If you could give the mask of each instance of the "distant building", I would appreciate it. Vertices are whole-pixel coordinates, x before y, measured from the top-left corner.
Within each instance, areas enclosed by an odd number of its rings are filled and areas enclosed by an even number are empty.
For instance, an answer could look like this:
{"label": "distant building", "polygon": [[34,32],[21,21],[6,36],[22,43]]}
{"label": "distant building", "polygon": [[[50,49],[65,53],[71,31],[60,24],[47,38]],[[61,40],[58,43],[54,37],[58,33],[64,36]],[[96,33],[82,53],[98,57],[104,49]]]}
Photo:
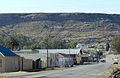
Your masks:
{"label": "distant building", "polygon": [[82,62],[92,62],[93,60],[93,56],[90,54],[84,54],[82,55],[81,56]]}
{"label": "distant building", "polygon": [[90,48],[95,48],[95,45],[88,44],[87,47]]}
{"label": "distant building", "polygon": [[85,46],[83,45],[79,43],[79,44],[76,45],[76,48],[79,48],[81,49]]}
{"label": "distant building", "polygon": [[110,47],[108,52],[112,52],[112,49]]}

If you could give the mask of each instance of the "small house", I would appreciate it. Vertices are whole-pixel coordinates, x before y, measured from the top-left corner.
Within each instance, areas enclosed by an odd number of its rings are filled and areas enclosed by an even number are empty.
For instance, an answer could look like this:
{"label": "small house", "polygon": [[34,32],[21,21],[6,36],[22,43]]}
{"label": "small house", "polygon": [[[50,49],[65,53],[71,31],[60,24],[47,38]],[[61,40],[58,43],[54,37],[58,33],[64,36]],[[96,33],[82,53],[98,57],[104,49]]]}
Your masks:
{"label": "small house", "polygon": [[2,46],[0,46],[0,72],[9,72],[18,71],[20,66],[19,65],[19,61],[20,57],[11,51],[9,49]]}
{"label": "small house", "polygon": [[67,66],[75,64],[74,63],[73,57],[70,56],[70,54],[58,53],[57,52],[58,62],[58,66]]}

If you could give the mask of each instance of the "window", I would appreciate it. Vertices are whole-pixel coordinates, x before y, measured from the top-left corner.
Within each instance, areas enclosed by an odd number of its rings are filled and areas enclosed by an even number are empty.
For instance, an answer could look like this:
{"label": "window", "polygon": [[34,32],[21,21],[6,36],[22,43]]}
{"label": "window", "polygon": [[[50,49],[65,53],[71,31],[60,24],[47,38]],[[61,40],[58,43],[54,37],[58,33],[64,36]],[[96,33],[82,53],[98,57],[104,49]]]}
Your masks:
{"label": "window", "polygon": [[2,67],[2,59],[0,59],[0,67]]}

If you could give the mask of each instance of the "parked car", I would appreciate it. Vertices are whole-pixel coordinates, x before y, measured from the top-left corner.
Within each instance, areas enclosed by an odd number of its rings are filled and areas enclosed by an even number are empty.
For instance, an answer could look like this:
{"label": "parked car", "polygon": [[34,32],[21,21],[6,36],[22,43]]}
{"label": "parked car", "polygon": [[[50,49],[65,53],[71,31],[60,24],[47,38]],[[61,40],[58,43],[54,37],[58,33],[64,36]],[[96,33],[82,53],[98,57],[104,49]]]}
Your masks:
{"label": "parked car", "polygon": [[114,62],[114,64],[118,64],[118,62]]}
{"label": "parked car", "polygon": [[112,64],[118,64],[118,59],[114,59],[114,63]]}
{"label": "parked car", "polygon": [[106,62],[106,60],[104,59],[100,59],[100,62]]}
{"label": "parked car", "polygon": [[93,59],[93,62],[97,62],[96,58],[94,61]]}

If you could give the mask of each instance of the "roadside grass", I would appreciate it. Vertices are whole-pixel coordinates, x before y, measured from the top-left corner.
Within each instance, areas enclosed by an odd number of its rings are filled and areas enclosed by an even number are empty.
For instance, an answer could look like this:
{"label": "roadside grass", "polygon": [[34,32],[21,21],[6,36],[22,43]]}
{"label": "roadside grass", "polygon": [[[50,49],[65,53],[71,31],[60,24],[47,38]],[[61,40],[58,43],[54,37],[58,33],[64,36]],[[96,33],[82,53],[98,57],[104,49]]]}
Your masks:
{"label": "roadside grass", "polygon": [[[20,73],[24,71],[16,71],[14,72],[0,72],[0,74],[7,74],[16,73]],[[1,76],[0,75],[0,77],[1,77]]]}
{"label": "roadside grass", "polygon": [[[26,70],[14,72],[4,72],[0,73],[1,74],[13,74],[11,73],[15,74],[20,73],[24,73],[29,72],[27,73],[32,72],[37,72],[44,71],[55,70],[64,69],[71,68],[71,65],[70,67],[60,66],[62,67],[57,66],[59,67],[52,67],[44,68],[36,69]],[[0,77],[2,77],[1,75]]]}
{"label": "roadside grass", "polygon": [[0,76],[0,78],[8,78],[10,76]]}
{"label": "roadside grass", "polygon": [[23,71],[26,72],[35,72],[44,71],[53,70],[57,70],[62,69],[69,68],[71,67],[66,67],[63,66],[59,67],[51,67],[38,69],[26,70]]}
{"label": "roadside grass", "polygon": [[22,75],[27,75],[31,74],[35,72],[46,71],[53,70],[57,70],[70,68],[72,67],[67,67],[61,66],[63,67],[52,67],[40,69],[36,69],[32,70],[34,69],[30,70],[27,70],[15,72],[10,72],[0,73],[0,75],[1,73],[0,78],[4,78],[11,77],[12,78],[13,76]]}
{"label": "roadside grass", "polygon": [[120,65],[111,65],[108,70],[105,71],[101,73],[96,77],[98,78],[112,78],[112,75],[118,71],[120,70]]}
{"label": "roadside grass", "polygon": [[0,78],[6,78],[4,76],[0,76]]}

